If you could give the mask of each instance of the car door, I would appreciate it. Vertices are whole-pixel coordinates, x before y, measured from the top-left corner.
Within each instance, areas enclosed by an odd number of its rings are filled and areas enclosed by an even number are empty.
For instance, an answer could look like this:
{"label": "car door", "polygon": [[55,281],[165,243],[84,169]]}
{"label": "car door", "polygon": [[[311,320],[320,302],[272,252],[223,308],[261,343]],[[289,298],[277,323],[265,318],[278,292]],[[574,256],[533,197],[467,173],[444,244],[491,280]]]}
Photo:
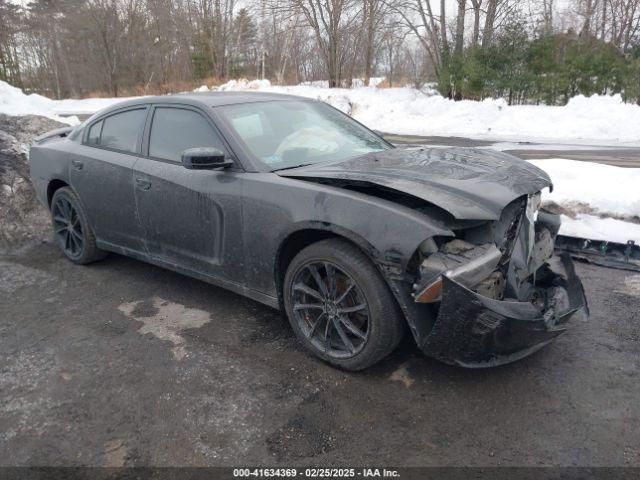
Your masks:
{"label": "car door", "polygon": [[242,252],[241,217],[242,171],[238,166],[223,170],[191,170],[184,167],[181,162],[182,151],[194,147],[215,147],[229,156],[229,150],[208,116],[195,107],[171,105],[155,105],[146,129],[143,150],[146,155],[138,160],[134,168],[135,195],[139,219],[145,233],[145,244],[148,254],[156,260],[191,271],[240,283],[242,279]]}
{"label": "car door", "polygon": [[148,107],[143,105],[114,112],[96,120],[85,129],[82,141],[71,154],[70,170],[70,182],[82,201],[97,239],[109,245],[142,252],[142,229],[137,219],[133,183],[133,167],[140,154],[143,133]]}

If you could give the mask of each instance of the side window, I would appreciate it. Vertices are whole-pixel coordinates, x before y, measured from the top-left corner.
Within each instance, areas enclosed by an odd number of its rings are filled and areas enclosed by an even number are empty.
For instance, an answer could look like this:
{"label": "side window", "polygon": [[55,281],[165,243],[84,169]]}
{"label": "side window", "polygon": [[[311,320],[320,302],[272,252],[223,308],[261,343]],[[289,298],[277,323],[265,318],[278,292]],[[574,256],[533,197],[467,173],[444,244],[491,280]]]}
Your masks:
{"label": "side window", "polygon": [[146,109],[135,109],[112,115],[104,119],[100,139],[100,146],[121,150],[134,153],[137,151],[137,145],[146,115]]}
{"label": "side window", "polygon": [[150,133],[149,146],[149,156],[174,161],[180,161],[184,150],[195,147],[213,147],[225,152],[223,145],[218,136],[203,116],[191,110],[167,107],[160,107],[155,109]]}
{"label": "side window", "polygon": [[89,130],[87,140],[87,144],[92,145],[97,145],[99,144],[101,132],[103,124],[103,120],[93,124]]}

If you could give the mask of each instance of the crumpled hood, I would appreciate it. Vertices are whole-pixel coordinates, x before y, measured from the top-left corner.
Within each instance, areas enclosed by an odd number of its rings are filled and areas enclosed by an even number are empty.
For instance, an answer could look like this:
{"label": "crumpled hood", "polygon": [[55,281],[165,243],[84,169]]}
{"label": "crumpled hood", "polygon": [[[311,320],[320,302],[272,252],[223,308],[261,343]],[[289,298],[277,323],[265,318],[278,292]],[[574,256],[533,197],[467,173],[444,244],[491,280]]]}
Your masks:
{"label": "crumpled hood", "polygon": [[463,148],[435,148],[405,149],[397,148],[386,151],[370,154],[338,162],[325,163],[276,172],[278,175],[306,180],[321,179],[331,179],[378,185],[417,197],[444,209],[458,219],[474,219],[497,220],[505,206],[522,195],[534,193],[551,186],[551,180],[545,172],[529,163],[507,154],[495,151]]}

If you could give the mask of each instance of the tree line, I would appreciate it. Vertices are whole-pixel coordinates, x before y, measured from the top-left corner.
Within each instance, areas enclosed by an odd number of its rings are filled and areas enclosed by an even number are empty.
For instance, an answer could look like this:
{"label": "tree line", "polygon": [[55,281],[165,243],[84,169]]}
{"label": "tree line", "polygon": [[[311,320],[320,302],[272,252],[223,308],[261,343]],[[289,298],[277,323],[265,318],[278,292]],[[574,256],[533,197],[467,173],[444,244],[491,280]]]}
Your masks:
{"label": "tree line", "polygon": [[266,78],[279,85],[326,79],[330,87],[350,87],[356,77],[368,85],[372,77],[385,77],[384,86],[435,84],[442,95],[458,100],[503,97],[510,103],[533,103],[562,104],[576,94],[621,93],[631,102],[640,99],[640,0],[571,0],[560,5],[551,0],[33,0],[26,3],[0,0],[0,78],[27,91],[58,98],[104,95],[118,96],[186,90],[202,84],[216,84],[232,78]]}

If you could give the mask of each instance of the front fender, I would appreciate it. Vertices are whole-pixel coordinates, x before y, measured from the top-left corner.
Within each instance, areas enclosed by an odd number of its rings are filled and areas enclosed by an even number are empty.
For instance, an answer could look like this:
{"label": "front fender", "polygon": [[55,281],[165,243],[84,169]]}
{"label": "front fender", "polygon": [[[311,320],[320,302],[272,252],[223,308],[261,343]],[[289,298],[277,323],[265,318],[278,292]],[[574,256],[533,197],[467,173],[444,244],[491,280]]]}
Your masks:
{"label": "front fender", "polygon": [[[422,214],[407,207],[382,199],[362,193],[307,181],[280,177],[269,173],[246,174],[243,199],[245,251],[248,257],[247,283],[255,286],[258,290],[275,296],[277,288],[273,273],[277,267],[278,252],[285,239],[295,232],[306,229],[324,230],[349,239],[363,250],[381,270],[386,279],[403,279],[409,260],[423,241],[434,236],[453,236],[453,232]],[[272,260],[267,269],[250,256],[252,251],[261,252],[260,258]],[[270,280],[268,286],[262,282],[265,274]]]}
{"label": "front fender", "polygon": [[389,278],[402,279],[410,259],[423,241],[434,236],[453,236],[453,232],[430,219],[425,215],[409,208],[386,200],[352,191],[313,183],[309,186],[317,187],[307,203],[296,206],[294,213],[298,218],[282,233],[286,236],[296,230],[310,227],[329,231],[349,239],[361,248],[381,270],[384,276]]}

